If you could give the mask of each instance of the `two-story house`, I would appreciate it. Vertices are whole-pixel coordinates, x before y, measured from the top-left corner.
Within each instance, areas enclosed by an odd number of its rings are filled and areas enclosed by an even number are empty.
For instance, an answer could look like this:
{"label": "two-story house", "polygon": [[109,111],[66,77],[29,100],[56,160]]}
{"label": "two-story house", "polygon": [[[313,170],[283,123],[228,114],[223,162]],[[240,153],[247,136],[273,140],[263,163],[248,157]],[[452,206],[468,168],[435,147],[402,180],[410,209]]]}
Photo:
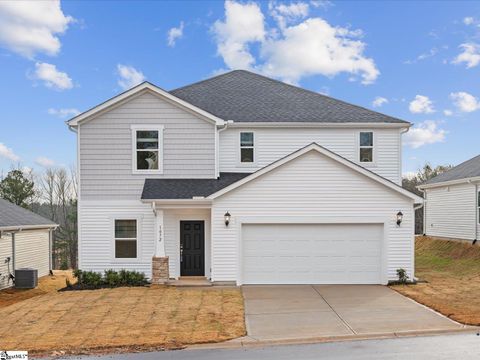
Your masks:
{"label": "two-story house", "polygon": [[384,284],[397,278],[396,269],[405,268],[412,279],[414,274],[414,207],[421,205],[423,199],[401,188],[402,133],[408,131],[410,123],[246,71],[234,71],[168,92],[147,81],[71,119],[67,125],[77,133],[78,144],[79,212],[79,263],[81,269],[99,271],[124,268],[145,272],[155,282],[183,276],[203,276],[215,283],[260,284]]}

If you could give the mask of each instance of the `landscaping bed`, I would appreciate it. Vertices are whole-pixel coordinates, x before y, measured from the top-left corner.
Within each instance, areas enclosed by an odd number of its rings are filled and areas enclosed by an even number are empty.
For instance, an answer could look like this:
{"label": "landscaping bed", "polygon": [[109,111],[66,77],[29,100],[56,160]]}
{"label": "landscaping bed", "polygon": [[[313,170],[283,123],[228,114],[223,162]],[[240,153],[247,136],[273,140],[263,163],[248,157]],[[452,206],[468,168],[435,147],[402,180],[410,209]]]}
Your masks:
{"label": "landscaping bed", "polygon": [[129,350],[127,351],[180,348],[190,344],[224,341],[245,335],[243,299],[239,288],[178,288],[162,286],[149,287],[126,287],[110,289],[71,291],[49,293],[22,301],[0,309],[2,324],[0,328],[0,349],[11,350],[18,349],[27,350],[34,354],[80,354],[88,352]]}
{"label": "landscaping bed", "polygon": [[395,290],[463,324],[480,326],[480,246],[466,242],[450,241],[421,236],[416,238],[415,247],[416,276],[421,281],[415,285],[396,285],[391,287]]}

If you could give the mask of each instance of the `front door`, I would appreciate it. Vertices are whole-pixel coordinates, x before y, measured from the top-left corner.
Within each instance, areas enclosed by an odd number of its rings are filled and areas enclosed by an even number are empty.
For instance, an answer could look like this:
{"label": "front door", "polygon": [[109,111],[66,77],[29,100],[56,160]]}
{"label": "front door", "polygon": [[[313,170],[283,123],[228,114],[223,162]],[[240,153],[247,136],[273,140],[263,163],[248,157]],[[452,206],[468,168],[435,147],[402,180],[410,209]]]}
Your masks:
{"label": "front door", "polygon": [[180,249],[181,271],[181,276],[204,276],[205,274],[204,266],[205,258],[205,244],[204,221],[180,221]]}

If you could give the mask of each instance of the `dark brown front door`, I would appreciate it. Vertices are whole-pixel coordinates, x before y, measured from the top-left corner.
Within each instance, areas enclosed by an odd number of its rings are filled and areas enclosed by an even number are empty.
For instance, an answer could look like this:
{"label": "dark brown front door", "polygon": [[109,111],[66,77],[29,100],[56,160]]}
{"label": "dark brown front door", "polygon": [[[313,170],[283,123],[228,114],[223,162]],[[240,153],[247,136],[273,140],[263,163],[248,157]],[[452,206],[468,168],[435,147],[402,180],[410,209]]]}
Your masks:
{"label": "dark brown front door", "polygon": [[204,221],[180,221],[180,242],[181,264],[181,276],[204,276],[205,274],[204,268],[205,250]]}

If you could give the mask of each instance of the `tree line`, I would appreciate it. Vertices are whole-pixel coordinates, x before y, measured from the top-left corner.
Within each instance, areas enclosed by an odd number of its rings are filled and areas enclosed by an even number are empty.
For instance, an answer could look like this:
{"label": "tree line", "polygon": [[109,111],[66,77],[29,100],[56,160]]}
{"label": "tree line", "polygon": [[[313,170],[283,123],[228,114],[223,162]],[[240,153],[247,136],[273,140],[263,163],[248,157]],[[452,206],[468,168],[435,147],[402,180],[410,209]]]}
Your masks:
{"label": "tree line", "polygon": [[78,260],[77,215],[77,181],[75,171],[62,168],[53,168],[45,170],[42,174],[37,174],[31,170],[23,170],[18,167],[10,171],[5,175],[0,176],[0,197],[11,202],[34,212],[60,225],[53,233],[52,244],[52,250],[53,268],[58,269],[77,268]]}

